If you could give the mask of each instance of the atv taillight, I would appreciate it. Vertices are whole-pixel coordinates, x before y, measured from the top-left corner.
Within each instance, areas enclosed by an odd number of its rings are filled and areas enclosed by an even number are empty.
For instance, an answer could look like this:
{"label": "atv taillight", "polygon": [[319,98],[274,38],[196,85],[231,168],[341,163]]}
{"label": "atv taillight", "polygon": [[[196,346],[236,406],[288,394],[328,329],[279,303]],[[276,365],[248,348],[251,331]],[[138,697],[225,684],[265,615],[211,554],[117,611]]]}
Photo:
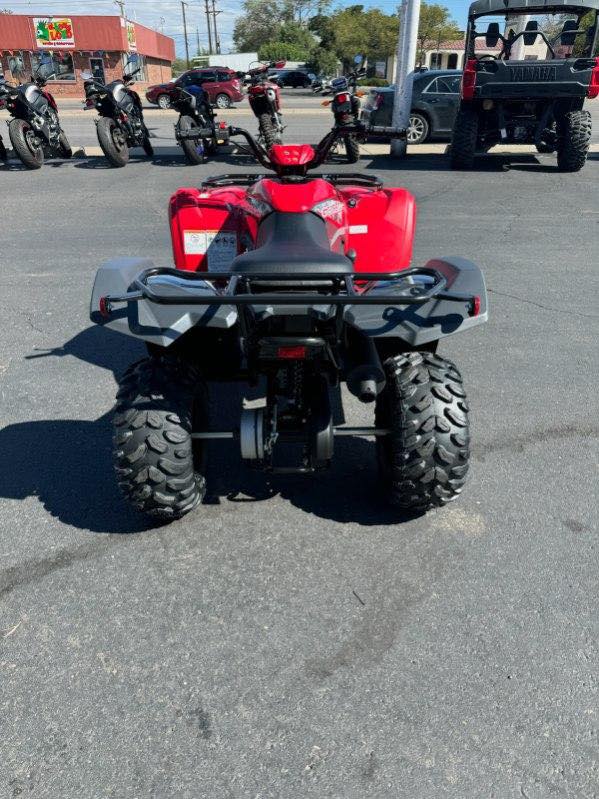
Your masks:
{"label": "atv taillight", "polygon": [[307,346],[282,346],[277,348],[277,358],[282,359],[293,359],[297,360],[306,358]]}
{"label": "atv taillight", "polygon": [[596,98],[599,94],[599,58],[595,58],[595,65],[592,70],[591,75],[590,81],[587,93],[587,98],[592,99]]}
{"label": "atv taillight", "polygon": [[106,296],[102,296],[99,300],[99,311],[102,317],[107,318],[110,316],[111,310],[111,306],[110,302]]}
{"label": "atv taillight", "polygon": [[477,295],[473,298],[470,316],[475,317],[480,314],[481,304],[481,297]]}
{"label": "atv taillight", "polygon": [[476,82],[476,67],[477,61],[473,58],[467,60],[463,73],[461,84],[461,97],[465,100],[473,100]]}

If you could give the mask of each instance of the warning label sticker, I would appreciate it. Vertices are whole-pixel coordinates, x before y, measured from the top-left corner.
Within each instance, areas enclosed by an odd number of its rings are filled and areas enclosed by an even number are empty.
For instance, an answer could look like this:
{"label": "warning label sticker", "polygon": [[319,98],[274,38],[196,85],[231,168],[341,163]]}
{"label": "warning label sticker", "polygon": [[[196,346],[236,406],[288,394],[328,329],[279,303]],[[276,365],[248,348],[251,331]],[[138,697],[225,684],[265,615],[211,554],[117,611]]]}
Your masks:
{"label": "warning label sticker", "polygon": [[238,248],[237,235],[236,231],[185,230],[184,235],[184,252],[188,255],[207,255],[207,267],[209,271],[220,272],[230,271],[231,263],[237,254]]}

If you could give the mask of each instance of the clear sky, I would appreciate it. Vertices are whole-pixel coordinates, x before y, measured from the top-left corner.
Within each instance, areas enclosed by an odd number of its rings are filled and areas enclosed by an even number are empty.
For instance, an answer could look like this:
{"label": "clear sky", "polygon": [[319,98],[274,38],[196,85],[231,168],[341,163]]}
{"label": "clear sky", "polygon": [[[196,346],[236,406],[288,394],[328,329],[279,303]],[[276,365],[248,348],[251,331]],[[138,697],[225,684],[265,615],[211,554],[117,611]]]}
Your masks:
{"label": "clear sky", "polygon": [[[183,30],[181,15],[181,3],[177,0],[126,0],[126,12],[128,17],[153,28],[164,29],[164,33],[175,38],[178,55],[184,55]],[[119,13],[117,5],[111,0],[48,0],[0,0],[0,8],[6,8],[18,13],[50,15],[85,14],[108,14]],[[216,7],[222,11],[218,18],[218,24],[223,52],[232,50],[232,31],[241,6],[241,0],[217,0]],[[190,51],[196,51],[196,28],[198,28],[201,46],[206,47],[208,43],[204,0],[188,0],[187,10],[188,32],[190,43]],[[447,7],[458,25],[463,28],[465,24],[469,0],[435,0]],[[362,0],[362,4],[366,7],[378,8],[387,13],[393,13],[397,9],[399,0]],[[351,0],[347,2],[334,2],[332,7],[340,7],[357,4],[361,0]]]}

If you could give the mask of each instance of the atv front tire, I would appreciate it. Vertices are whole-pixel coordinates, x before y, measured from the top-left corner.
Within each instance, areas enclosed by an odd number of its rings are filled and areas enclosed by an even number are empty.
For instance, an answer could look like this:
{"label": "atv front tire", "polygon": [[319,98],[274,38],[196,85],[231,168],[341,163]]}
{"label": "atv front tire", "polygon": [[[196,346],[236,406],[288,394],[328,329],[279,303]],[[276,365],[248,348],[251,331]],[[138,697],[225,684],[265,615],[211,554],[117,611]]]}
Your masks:
{"label": "atv front tire", "polygon": [[278,137],[277,132],[272,122],[270,114],[264,113],[259,116],[259,130],[264,142],[265,149],[268,151],[274,145],[278,143]]}
{"label": "atv front tire", "polygon": [[26,168],[33,170],[41,168],[44,162],[44,153],[42,145],[34,146],[33,141],[35,134],[29,123],[21,119],[15,118],[10,121],[8,126],[9,134],[13,149]]}
{"label": "atv front tire", "polygon": [[360,149],[359,142],[352,136],[344,136],[344,143],[346,155],[346,161],[351,164],[355,163],[359,160],[360,156]]}
{"label": "atv front tire", "polygon": [[431,353],[423,352],[411,352],[388,359],[385,363],[387,384],[377,399],[376,412],[376,427],[391,430],[390,435],[377,437],[377,451],[380,471],[390,503],[405,510],[419,512],[442,506],[456,498],[462,490],[469,465],[469,436],[468,406],[460,374],[453,363]]}
{"label": "atv front tire", "polygon": [[479,116],[475,109],[468,106],[461,106],[455,120],[453,131],[450,156],[451,160],[451,165],[452,169],[467,170],[473,167],[477,143],[479,124]]}
{"label": "atv front tire", "polygon": [[113,119],[109,117],[101,117],[97,122],[97,132],[98,138],[101,148],[110,164],[115,167],[120,168],[125,166],[129,160],[129,149],[122,132],[121,132]]}
{"label": "atv front tire", "polygon": [[589,149],[591,134],[591,114],[586,110],[566,112],[557,122],[557,162],[559,170],[563,172],[576,172],[581,170],[585,163]]}
{"label": "atv front tire", "polygon": [[193,445],[191,436],[194,419],[205,418],[207,397],[205,386],[197,369],[175,358],[162,355],[145,359],[129,367],[119,384],[114,422],[114,463],[118,484],[125,498],[139,511],[166,521],[182,517],[200,503],[205,493],[205,479],[201,472],[201,452]]}

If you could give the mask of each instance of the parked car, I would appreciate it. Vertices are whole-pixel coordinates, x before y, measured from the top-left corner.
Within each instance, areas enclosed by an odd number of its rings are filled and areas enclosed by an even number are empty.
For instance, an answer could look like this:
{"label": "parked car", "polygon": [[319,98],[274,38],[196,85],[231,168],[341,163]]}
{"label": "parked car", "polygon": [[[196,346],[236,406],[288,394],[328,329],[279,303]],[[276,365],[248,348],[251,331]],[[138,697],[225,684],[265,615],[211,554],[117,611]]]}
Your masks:
{"label": "parked car", "polygon": [[241,89],[241,82],[236,72],[226,67],[218,67],[216,68],[203,68],[186,71],[176,79],[170,82],[149,87],[146,93],[146,98],[148,102],[165,109],[170,107],[173,95],[177,94],[177,89],[195,85],[202,87],[208,94],[211,104],[222,109],[231,107],[232,103],[239,102],[244,98]]}
{"label": "parked car", "polygon": [[[431,139],[450,139],[460,100],[460,83],[462,75],[462,70],[429,70],[416,74],[414,79],[410,125],[407,136],[408,144],[419,144]],[[361,117],[367,128],[383,126],[388,128],[392,123],[393,102],[395,86],[371,89],[364,104]],[[371,136],[378,135],[372,131]]]}
{"label": "parked car", "polygon": [[281,69],[274,72],[274,74],[268,76],[281,87],[298,88],[309,88],[312,84],[313,76],[302,70]]}

